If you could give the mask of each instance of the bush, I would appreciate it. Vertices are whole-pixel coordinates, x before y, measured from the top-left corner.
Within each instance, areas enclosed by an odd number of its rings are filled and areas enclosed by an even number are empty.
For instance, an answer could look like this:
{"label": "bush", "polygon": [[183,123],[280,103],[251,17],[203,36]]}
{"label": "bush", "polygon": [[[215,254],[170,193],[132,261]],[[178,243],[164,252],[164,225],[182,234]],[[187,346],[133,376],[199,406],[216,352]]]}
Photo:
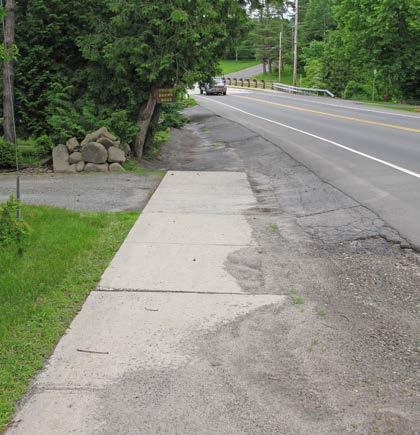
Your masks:
{"label": "bush", "polygon": [[365,99],[370,96],[369,90],[367,85],[360,83],[357,82],[353,80],[350,80],[347,84],[343,92],[343,98],[350,99]]}
{"label": "bush", "polygon": [[43,135],[35,139],[36,154],[41,158],[43,157],[50,156],[51,152],[55,145],[53,141],[50,137],[46,135]]}
{"label": "bush", "polygon": [[[16,145],[8,143],[2,138],[0,138],[0,168],[7,169],[15,168],[16,164]],[[20,153],[18,149],[18,157],[20,160]]]}
{"label": "bush", "polygon": [[19,247],[21,253],[21,246],[22,238],[29,232],[29,228],[23,220],[17,217],[17,211],[22,204],[12,196],[11,195],[5,206],[0,206],[0,246],[4,246],[16,243]]}

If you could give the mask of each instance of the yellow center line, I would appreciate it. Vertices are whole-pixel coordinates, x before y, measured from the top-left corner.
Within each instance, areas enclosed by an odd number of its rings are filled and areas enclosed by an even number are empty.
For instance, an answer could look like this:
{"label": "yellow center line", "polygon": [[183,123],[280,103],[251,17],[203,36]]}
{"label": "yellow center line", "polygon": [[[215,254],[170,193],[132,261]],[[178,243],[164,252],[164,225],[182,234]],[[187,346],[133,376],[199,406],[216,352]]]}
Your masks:
{"label": "yellow center line", "polygon": [[273,102],[256,98],[236,95],[234,95],[235,97],[259,102],[267,104],[301,111],[306,112],[342,119],[368,124],[379,126],[407,131],[411,132],[420,133],[420,129],[411,128],[398,125],[385,123],[375,121],[365,120],[367,119],[353,117],[315,110],[304,108],[297,106],[290,105],[278,103]]}

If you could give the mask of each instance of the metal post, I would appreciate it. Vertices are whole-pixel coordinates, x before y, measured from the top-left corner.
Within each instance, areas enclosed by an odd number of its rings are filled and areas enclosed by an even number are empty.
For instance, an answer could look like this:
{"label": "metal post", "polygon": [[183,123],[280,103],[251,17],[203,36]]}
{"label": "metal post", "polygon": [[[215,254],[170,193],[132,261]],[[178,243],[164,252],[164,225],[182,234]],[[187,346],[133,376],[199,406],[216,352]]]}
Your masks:
{"label": "metal post", "polygon": [[374,102],[375,94],[375,81],[376,77],[377,71],[376,67],[373,71],[373,78],[372,95],[372,103]]}
{"label": "metal post", "polygon": [[295,0],[295,18],[294,39],[294,49],[293,70],[293,86],[296,86],[297,78],[297,57],[298,37],[298,10],[299,12],[298,0]]}
{"label": "metal post", "polygon": [[278,77],[280,84],[281,82],[281,77],[282,59],[282,32],[280,32],[279,39],[279,64],[278,69],[279,67]]}

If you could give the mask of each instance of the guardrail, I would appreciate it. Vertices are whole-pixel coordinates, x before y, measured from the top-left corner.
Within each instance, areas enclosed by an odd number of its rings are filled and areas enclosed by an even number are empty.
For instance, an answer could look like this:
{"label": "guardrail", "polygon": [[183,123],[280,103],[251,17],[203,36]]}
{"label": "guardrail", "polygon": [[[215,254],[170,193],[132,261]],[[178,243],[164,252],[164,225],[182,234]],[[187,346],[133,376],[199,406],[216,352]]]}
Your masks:
{"label": "guardrail", "polygon": [[328,90],[325,89],[311,88],[292,86],[280,83],[274,83],[273,86],[275,90],[277,90],[290,93],[301,93],[306,95],[307,94],[314,94],[314,93],[318,95],[321,93],[322,94],[328,95],[330,97],[334,98],[335,96],[333,93]]}
{"label": "guardrail", "polygon": [[232,86],[237,86],[247,88],[253,88],[268,89],[291,93],[300,93],[305,95],[316,94],[316,95],[323,94],[333,98],[336,96],[333,93],[325,89],[309,88],[292,86],[284,84],[271,81],[263,80],[252,79],[234,78],[224,78],[225,84]]}

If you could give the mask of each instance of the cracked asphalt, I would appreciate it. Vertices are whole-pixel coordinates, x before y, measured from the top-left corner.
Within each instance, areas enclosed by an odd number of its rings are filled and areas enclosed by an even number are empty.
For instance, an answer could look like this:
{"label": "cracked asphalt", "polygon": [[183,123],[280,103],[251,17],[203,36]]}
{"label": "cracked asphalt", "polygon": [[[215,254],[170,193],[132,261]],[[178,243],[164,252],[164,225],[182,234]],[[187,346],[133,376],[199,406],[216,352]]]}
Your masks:
{"label": "cracked asphalt", "polygon": [[[277,309],[264,308],[209,333],[204,342],[197,342],[204,359],[214,363],[205,373],[179,372],[176,377],[181,382],[188,375],[189,397],[196,397],[194,412],[212,423],[216,434],[226,421],[240,433],[328,434],[353,433],[416,434],[420,425],[417,400],[419,351],[417,342],[420,275],[418,256],[403,237],[376,214],[293,158],[276,145],[243,126],[221,117],[201,106],[186,111],[192,122],[183,130],[174,130],[171,141],[164,148],[157,164],[174,170],[245,171],[259,204],[246,212],[257,246],[240,249],[229,256],[225,266],[246,292],[288,295],[288,303]],[[173,380],[167,380],[168,403],[179,393]],[[199,400],[201,390],[215,399]]]}

